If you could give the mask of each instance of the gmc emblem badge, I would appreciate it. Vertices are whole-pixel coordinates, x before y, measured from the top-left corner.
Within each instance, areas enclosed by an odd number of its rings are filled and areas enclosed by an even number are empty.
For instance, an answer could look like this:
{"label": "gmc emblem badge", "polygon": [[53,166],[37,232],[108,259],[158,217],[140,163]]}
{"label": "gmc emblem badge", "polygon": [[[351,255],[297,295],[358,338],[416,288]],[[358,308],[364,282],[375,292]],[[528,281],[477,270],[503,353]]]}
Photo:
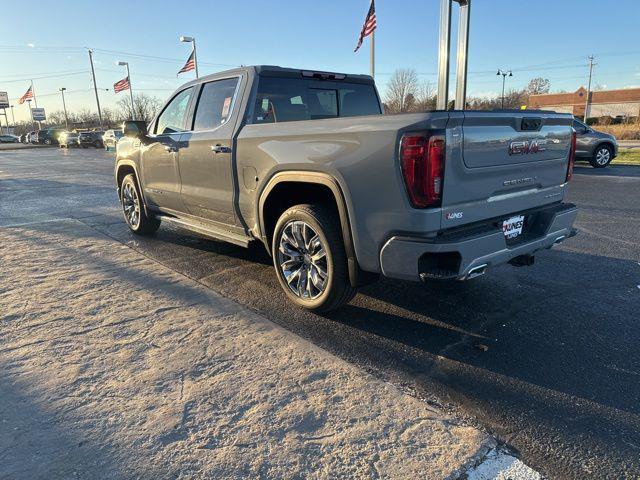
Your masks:
{"label": "gmc emblem badge", "polygon": [[547,139],[541,139],[537,140],[515,141],[509,144],[509,156],[518,155],[522,155],[533,154],[545,151],[547,149],[543,146],[547,144]]}

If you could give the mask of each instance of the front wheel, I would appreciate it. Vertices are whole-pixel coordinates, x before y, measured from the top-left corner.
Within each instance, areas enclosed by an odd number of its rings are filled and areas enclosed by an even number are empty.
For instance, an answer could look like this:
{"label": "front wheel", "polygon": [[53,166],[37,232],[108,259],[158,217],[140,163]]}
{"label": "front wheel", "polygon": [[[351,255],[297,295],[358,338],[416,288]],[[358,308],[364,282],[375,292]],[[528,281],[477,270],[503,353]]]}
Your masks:
{"label": "front wheel", "polygon": [[142,203],[136,180],[133,174],[127,174],[124,178],[121,184],[120,193],[120,198],[125,220],[131,231],[136,234],[145,235],[153,234],[160,227],[160,220],[156,218],[147,216]]}
{"label": "front wheel", "polygon": [[595,168],[603,168],[609,165],[613,159],[613,152],[611,148],[607,145],[603,145],[596,148],[593,157],[590,161],[591,165]]}
{"label": "front wheel", "polygon": [[44,142],[45,145],[51,145],[52,143],[53,142],[49,139],[46,139]]}
{"label": "front wheel", "polygon": [[350,285],[345,249],[340,226],[333,211],[321,205],[297,205],[285,211],[281,216],[276,225],[272,243],[272,250],[274,265],[279,282],[289,299],[299,306],[315,312],[326,312],[340,307],[352,299],[358,291]]}

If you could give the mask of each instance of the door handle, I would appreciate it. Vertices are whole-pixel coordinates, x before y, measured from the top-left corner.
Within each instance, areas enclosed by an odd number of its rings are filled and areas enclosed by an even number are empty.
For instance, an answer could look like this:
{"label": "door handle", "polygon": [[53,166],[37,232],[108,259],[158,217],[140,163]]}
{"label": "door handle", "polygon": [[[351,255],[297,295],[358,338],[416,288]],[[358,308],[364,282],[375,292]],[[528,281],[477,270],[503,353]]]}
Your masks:
{"label": "door handle", "polygon": [[174,146],[170,146],[168,145],[164,147],[166,152],[173,153],[178,151],[178,148]]}
{"label": "door handle", "polygon": [[216,144],[211,146],[211,150],[215,153],[231,153],[231,148],[220,144]]}

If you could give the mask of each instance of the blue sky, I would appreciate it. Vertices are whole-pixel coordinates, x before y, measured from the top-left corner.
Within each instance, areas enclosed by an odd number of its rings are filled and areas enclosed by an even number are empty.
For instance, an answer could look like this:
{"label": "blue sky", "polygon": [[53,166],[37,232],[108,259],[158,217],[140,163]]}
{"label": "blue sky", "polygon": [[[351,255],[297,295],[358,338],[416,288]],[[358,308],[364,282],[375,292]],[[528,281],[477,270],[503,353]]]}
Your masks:
{"label": "blue sky", "polygon": [[[0,29],[0,90],[7,90],[12,100],[22,95],[33,77],[39,106],[51,111],[63,108],[57,88],[66,87],[68,109],[95,108],[86,47],[93,47],[98,87],[111,89],[100,93],[101,102],[110,108],[126,94],[113,94],[112,84],[125,76],[124,68],[114,65],[118,59],[130,62],[133,89],[165,99],[175,87],[192,78],[192,73],[175,76],[188,55],[189,46],[178,41],[180,34],[196,36],[201,75],[241,64],[268,64],[353,73],[369,73],[368,39],[356,55],[353,51],[369,0],[189,1],[138,0],[101,2],[46,0],[33,3],[27,15],[23,2],[3,1]],[[640,85],[640,2],[636,0],[534,0],[473,0],[469,60],[469,95],[491,95],[500,91],[500,79],[494,74],[497,68],[514,69],[514,77],[508,80],[508,87],[522,87],[534,76],[549,77],[553,90],[574,90],[587,81],[587,55],[596,54],[594,83],[614,89]],[[436,81],[439,0],[377,0],[376,80],[383,95],[390,74],[397,68],[415,68],[424,81]],[[28,118],[27,106],[15,106],[16,120]],[[136,55],[161,57],[155,59]]]}

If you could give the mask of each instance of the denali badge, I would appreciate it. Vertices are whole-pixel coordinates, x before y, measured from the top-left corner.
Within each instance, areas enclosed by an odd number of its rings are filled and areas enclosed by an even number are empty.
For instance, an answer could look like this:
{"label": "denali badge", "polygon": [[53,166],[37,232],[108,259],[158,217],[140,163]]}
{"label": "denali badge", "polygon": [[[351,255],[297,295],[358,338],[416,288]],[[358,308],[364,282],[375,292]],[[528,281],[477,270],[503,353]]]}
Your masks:
{"label": "denali badge", "polygon": [[507,180],[503,182],[503,186],[511,186],[534,182],[535,181],[537,177],[525,177],[523,178]]}
{"label": "denali badge", "polygon": [[538,153],[546,150],[547,149],[543,146],[547,144],[547,139],[535,139],[537,140],[521,141],[514,141],[509,144],[509,155],[521,155]]}

